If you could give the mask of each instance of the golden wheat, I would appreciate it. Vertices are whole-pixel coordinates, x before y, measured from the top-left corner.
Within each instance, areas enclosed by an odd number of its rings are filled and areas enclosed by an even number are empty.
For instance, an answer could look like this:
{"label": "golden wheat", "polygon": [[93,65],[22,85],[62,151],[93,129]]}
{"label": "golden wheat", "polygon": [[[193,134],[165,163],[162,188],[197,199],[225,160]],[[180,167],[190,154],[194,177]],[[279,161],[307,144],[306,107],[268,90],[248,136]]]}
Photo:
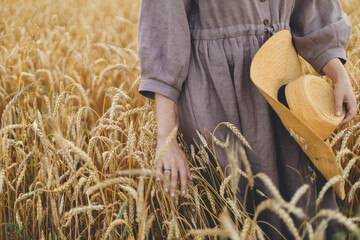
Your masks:
{"label": "golden wheat", "polygon": [[[300,187],[289,202],[285,201],[267,175],[252,172],[244,149],[237,146],[231,157],[231,174],[226,176],[216,161],[215,145],[227,149],[232,147],[231,133],[251,152],[251,147],[239,130],[230,122],[220,123],[230,130],[223,141],[216,137],[216,128],[213,132],[206,130],[204,136],[199,133],[200,143],[189,146],[181,142],[181,134],[175,128],[156,157],[156,125],[153,103],[137,93],[140,80],[140,70],[136,52],[137,48],[137,26],[140,1],[126,0],[115,1],[107,0],[75,1],[16,0],[3,2],[0,11],[0,127],[0,239],[188,239],[215,239],[219,236],[235,239],[266,239],[256,221],[259,213],[266,208],[278,214],[295,238],[300,237],[290,214],[304,219],[306,214],[295,205],[308,191],[307,184]],[[336,164],[342,171],[342,175],[330,180],[321,190],[316,203],[321,202],[326,191],[338,181],[348,192],[347,201],[343,205],[348,218],[338,212],[321,212],[310,221],[304,220],[304,233],[311,239],[322,238],[330,220],[336,219],[357,236],[355,208],[359,205],[359,163],[357,159],[360,153],[360,119],[358,115],[351,123],[337,130],[330,138],[330,145],[337,154]],[[163,191],[161,182],[154,181],[154,176],[164,180],[163,175],[154,170],[170,143],[179,133],[179,143],[188,157],[193,181],[188,184],[189,193],[171,198]],[[358,101],[360,97],[360,73],[359,68],[360,44],[360,3],[356,0],[342,0],[342,5],[353,25],[353,31],[347,51],[348,61],[346,65]],[[275,197],[256,207],[255,214],[247,213],[236,196],[239,176],[246,178],[251,189],[254,185],[254,179],[259,178]],[[312,224],[316,217],[324,218],[314,230]],[[309,64],[303,64],[307,72],[313,71]],[[241,161],[244,169],[239,168]]]}

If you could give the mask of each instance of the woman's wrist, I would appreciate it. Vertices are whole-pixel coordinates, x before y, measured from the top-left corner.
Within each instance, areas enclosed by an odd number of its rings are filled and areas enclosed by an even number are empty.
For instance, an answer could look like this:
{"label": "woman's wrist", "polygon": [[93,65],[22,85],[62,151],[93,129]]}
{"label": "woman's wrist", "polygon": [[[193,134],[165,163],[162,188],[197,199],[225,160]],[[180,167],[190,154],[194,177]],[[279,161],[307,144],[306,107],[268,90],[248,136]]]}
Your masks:
{"label": "woman's wrist", "polygon": [[175,109],[175,102],[174,102],[170,99],[162,95],[156,93],[155,96],[156,115],[157,129],[157,137],[158,141],[165,140],[176,126],[177,125]]}
{"label": "woman's wrist", "polygon": [[349,83],[350,85],[350,81],[347,72],[342,63],[338,58],[333,58],[335,59],[332,59],[326,63],[322,70],[335,84],[342,83]]}

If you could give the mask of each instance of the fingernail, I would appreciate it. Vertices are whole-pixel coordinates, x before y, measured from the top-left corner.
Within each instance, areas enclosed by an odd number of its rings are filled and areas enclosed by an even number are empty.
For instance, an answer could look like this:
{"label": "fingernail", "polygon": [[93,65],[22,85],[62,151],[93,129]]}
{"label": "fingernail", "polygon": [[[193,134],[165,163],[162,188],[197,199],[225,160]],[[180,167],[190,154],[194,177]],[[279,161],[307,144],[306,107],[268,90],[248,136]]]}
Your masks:
{"label": "fingernail", "polygon": [[185,195],[186,193],[186,191],[184,190],[182,190],[182,194]]}
{"label": "fingernail", "polygon": [[175,195],[175,193],[173,192],[171,192],[171,197],[174,197]]}
{"label": "fingernail", "polygon": [[164,189],[165,192],[168,192],[168,188],[166,186]]}
{"label": "fingernail", "polygon": [[160,177],[156,177],[156,180],[159,181],[160,179]]}
{"label": "fingernail", "polygon": [[337,111],[336,114],[336,116],[341,116],[341,111]]}

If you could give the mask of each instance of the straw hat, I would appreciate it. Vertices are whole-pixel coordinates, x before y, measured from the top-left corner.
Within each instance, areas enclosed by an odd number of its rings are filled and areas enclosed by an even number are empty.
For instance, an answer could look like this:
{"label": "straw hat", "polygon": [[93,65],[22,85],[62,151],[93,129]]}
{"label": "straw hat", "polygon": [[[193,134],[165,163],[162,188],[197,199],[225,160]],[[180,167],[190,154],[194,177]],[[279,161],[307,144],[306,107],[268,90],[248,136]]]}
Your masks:
{"label": "straw hat", "polygon": [[[301,64],[292,43],[291,32],[284,30],[277,33],[268,40],[264,44],[257,53],[254,58],[251,65],[251,79],[278,115],[285,127],[300,146],[323,176],[328,180],[341,173],[340,169],[335,165],[336,156],[330,147],[325,141],[340,123],[344,119],[345,113],[340,117],[334,116],[335,108],[335,103],[333,89],[324,79],[311,75],[305,75],[302,70]],[[279,89],[286,84],[285,93],[286,101],[289,107],[286,106],[278,100]],[[340,199],[345,199],[345,191],[338,185],[333,186]]]}

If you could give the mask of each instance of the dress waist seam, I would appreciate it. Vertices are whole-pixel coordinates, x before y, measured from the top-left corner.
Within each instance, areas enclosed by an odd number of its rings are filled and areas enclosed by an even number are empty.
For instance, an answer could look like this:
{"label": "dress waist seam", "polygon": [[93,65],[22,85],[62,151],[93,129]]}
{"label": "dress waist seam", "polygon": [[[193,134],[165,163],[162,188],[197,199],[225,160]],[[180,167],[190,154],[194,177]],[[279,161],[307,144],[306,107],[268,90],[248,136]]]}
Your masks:
{"label": "dress waist seam", "polygon": [[290,27],[288,23],[275,23],[268,26],[263,25],[245,24],[239,24],[221,28],[205,29],[190,29],[191,38],[195,40],[212,40],[228,38],[232,38],[241,36],[262,35],[269,34],[269,33],[273,34],[281,30],[290,30]]}

